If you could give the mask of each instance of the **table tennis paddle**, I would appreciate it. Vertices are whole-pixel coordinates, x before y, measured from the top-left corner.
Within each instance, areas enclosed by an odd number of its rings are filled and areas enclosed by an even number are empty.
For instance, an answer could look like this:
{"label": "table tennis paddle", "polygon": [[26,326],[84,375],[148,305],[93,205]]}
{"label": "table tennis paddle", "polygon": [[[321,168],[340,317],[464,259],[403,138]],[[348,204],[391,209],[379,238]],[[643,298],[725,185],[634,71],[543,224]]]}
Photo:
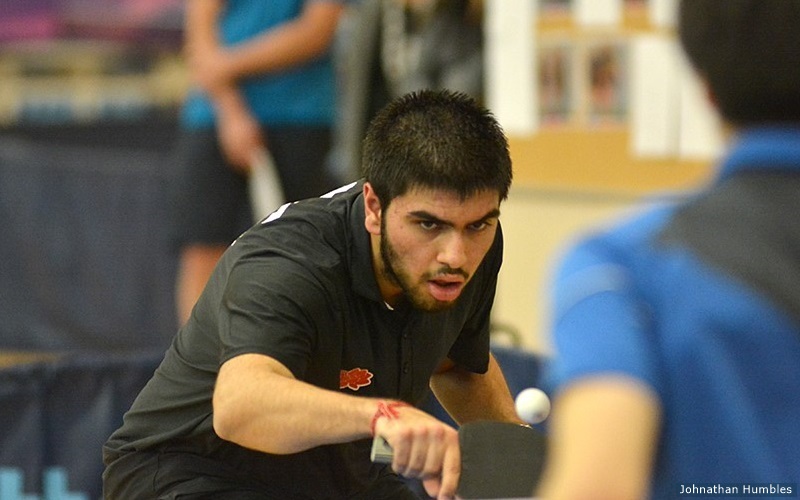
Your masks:
{"label": "table tennis paddle", "polygon": [[[480,421],[462,425],[458,430],[461,453],[461,474],[457,492],[459,497],[465,499],[479,499],[530,497],[537,485],[542,471],[546,453],[546,440],[544,435],[537,430],[529,427],[510,423],[487,421]],[[375,436],[371,452],[371,461],[378,463],[392,463],[392,449],[382,437]]]}
{"label": "table tennis paddle", "polygon": [[259,149],[252,155],[250,168],[249,193],[253,213],[254,221],[257,222],[267,216],[284,203],[285,199],[279,174],[271,155],[266,149]]}

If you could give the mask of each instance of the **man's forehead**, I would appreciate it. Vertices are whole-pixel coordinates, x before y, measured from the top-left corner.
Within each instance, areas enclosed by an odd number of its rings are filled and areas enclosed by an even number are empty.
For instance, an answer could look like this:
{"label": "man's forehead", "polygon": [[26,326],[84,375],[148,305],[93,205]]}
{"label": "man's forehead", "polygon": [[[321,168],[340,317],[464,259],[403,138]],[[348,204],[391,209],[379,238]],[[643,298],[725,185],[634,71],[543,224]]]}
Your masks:
{"label": "man's forehead", "polygon": [[482,190],[465,197],[461,194],[451,190],[421,187],[412,189],[395,199],[392,203],[402,216],[422,216],[447,220],[456,220],[465,219],[473,221],[489,217],[495,217],[499,215],[500,196],[496,190]]}
{"label": "man's forehead", "polygon": [[442,202],[460,204],[469,204],[482,203],[489,199],[496,199],[499,206],[500,196],[498,191],[490,188],[479,190],[466,194],[458,190],[424,186],[413,186],[404,193],[396,198],[403,198],[423,202]]}

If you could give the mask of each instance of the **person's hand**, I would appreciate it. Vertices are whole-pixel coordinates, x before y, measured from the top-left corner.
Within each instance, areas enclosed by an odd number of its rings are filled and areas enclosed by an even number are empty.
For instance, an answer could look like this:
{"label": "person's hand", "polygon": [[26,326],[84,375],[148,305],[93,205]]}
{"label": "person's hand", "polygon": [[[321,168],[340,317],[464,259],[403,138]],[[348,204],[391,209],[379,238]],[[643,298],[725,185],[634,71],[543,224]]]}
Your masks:
{"label": "person's hand", "polygon": [[249,175],[252,159],[257,151],[265,148],[265,141],[260,125],[249,109],[238,89],[235,80],[226,68],[226,55],[223,49],[207,43],[204,47],[193,46],[186,52],[193,82],[207,93],[214,104],[218,139],[222,153],[228,163],[236,170],[244,175]]}
{"label": "person's hand", "polygon": [[220,110],[217,122],[218,138],[223,155],[234,169],[244,175],[249,175],[253,158],[256,153],[265,147],[265,139],[262,134],[261,127],[252,114],[242,109],[236,110]]}
{"label": "person's hand", "polygon": [[209,46],[202,50],[197,50],[189,51],[187,55],[188,66],[192,82],[209,94],[215,94],[225,87],[235,85],[235,79],[232,74],[228,71],[227,58],[228,57],[223,49],[213,46]]}
{"label": "person's hand", "polygon": [[378,418],[375,424],[375,433],[387,440],[393,451],[392,467],[394,471],[406,477],[420,478],[427,493],[439,499],[455,498],[461,467],[458,437],[457,430],[421,410],[408,406],[395,407],[396,418]]}

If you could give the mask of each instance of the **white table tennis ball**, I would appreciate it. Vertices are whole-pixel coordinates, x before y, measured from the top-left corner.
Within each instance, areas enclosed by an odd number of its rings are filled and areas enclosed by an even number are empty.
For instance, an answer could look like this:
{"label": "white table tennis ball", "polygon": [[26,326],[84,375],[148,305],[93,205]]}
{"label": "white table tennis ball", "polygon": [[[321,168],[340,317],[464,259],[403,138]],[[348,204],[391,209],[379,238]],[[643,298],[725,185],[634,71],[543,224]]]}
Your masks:
{"label": "white table tennis ball", "polygon": [[515,399],[515,406],[518,416],[524,421],[530,424],[537,424],[545,420],[549,415],[551,408],[551,404],[547,395],[541,390],[537,388],[527,388],[520,392]]}

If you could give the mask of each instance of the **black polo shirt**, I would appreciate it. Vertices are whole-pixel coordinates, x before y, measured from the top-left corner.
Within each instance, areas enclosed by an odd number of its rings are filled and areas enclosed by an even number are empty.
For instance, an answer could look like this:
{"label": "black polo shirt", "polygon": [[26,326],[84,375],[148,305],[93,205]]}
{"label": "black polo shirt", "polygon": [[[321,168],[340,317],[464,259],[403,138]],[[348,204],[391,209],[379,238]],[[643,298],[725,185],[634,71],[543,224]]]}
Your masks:
{"label": "black polo shirt", "polygon": [[490,314],[502,257],[502,235],[499,228],[493,245],[455,306],[437,313],[422,312],[404,305],[391,310],[382,300],[373,271],[369,235],[364,226],[365,212],[360,182],[341,189],[336,194],[286,205],[242,235],[223,256],[186,326],[178,333],[158,370],[127,413],[123,427],[113,434],[106,446],[106,462],[123,452],[152,449],[189,452],[220,460],[241,480],[258,481],[266,490],[289,494],[291,498],[343,496],[361,488],[383,471],[369,462],[369,440],[320,447],[296,454],[279,456],[248,450],[218,438],[213,432],[211,399],[218,368],[228,359],[246,353],[266,354],[280,361],[299,379],[326,389],[362,396],[396,398],[418,406],[428,394],[431,373],[447,356],[470,371],[484,373],[488,367]]}

